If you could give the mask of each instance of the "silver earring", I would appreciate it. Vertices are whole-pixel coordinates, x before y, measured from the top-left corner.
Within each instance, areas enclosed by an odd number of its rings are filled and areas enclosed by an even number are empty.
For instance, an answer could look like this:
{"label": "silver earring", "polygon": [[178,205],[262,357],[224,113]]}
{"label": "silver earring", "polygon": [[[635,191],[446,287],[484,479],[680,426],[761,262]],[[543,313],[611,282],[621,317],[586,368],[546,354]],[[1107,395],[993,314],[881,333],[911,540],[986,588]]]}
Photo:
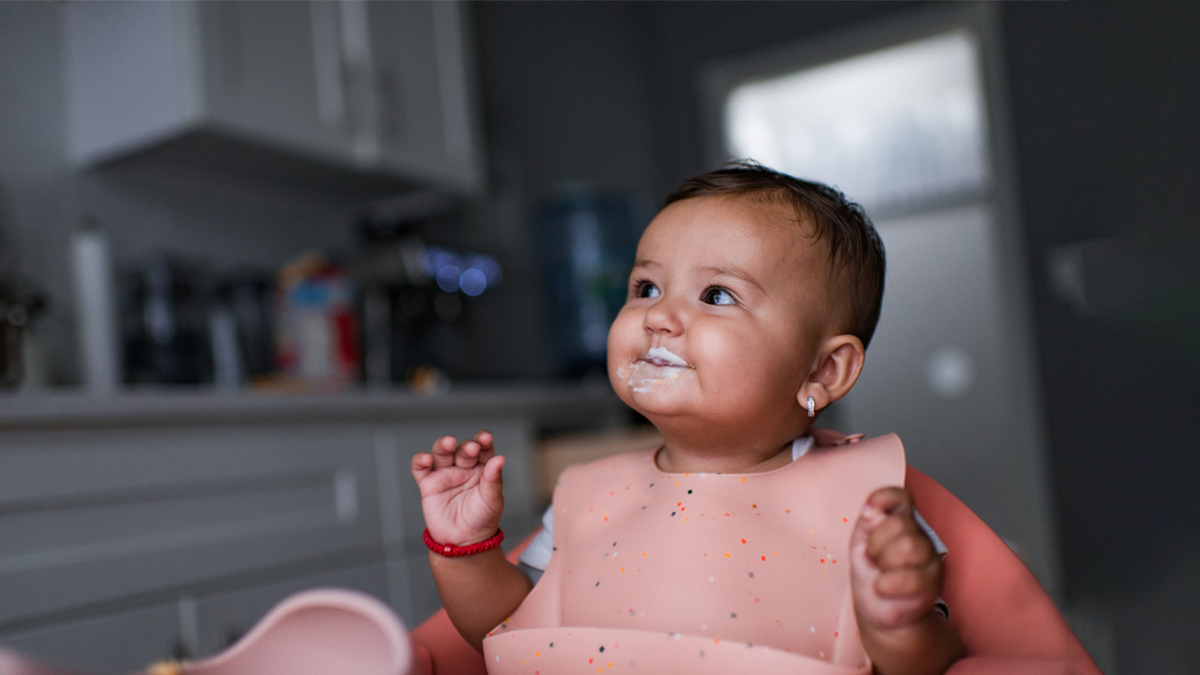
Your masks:
{"label": "silver earring", "polygon": [[807,399],[807,409],[809,418],[815,417],[815,405],[814,398],[810,396]]}

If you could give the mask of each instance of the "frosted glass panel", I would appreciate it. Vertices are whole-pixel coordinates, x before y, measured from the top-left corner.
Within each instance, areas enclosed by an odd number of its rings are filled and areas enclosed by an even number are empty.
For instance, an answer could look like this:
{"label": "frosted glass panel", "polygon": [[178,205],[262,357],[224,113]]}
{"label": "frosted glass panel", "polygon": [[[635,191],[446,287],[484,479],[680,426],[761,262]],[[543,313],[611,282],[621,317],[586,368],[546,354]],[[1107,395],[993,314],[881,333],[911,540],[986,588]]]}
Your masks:
{"label": "frosted glass panel", "polygon": [[966,31],[945,34],[734,88],[726,102],[725,119],[726,147],[734,156],[749,157],[787,173],[837,185],[853,199],[872,207],[918,202],[983,189],[987,183],[986,117],[977,44]]}

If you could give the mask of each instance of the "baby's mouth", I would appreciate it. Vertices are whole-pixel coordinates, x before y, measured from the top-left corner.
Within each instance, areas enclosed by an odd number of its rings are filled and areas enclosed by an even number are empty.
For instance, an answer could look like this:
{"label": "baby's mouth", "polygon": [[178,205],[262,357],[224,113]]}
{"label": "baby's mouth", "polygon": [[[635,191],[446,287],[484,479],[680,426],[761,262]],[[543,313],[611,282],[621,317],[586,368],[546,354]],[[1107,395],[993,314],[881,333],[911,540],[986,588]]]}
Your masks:
{"label": "baby's mouth", "polygon": [[672,385],[680,381],[685,372],[696,370],[686,360],[663,347],[653,347],[643,356],[630,359],[629,365],[618,368],[616,376],[627,383],[634,392],[643,393],[649,392],[660,387]]}
{"label": "baby's mouth", "polygon": [[667,367],[686,368],[694,370],[694,367],[688,364],[686,360],[663,347],[652,347],[640,360],[657,367]]}

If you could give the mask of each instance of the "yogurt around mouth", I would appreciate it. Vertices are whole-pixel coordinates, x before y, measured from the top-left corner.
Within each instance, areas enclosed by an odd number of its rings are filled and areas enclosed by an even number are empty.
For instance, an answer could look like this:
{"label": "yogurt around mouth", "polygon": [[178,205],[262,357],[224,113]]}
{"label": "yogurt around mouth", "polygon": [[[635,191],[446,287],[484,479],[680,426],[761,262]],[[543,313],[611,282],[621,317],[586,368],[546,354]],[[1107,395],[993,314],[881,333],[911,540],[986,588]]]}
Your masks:
{"label": "yogurt around mouth", "polygon": [[630,365],[617,369],[617,376],[625,380],[634,392],[644,393],[677,383],[685,372],[695,369],[686,360],[663,347],[653,347],[643,357],[630,359]]}
{"label": "yogurt around mouth", "polygon": [[689,367],[689,364],[681,357],[663,347],[652,347],[643,359],[656,366]]}

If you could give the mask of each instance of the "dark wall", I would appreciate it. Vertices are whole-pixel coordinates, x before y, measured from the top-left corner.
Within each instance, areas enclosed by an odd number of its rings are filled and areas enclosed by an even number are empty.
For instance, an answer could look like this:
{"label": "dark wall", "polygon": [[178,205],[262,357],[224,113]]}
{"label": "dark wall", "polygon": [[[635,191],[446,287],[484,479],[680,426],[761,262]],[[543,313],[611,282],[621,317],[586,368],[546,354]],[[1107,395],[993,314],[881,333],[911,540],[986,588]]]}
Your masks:
{"label": "dark wall", "polygon": [[1066,582],[1072,600],[1097,600],[1115,608],[1122,672],[1194,672],[1200,665],[1200,650],[1186,646],[1200,630],[1200,456],[1196,451],[1200,430],[1200,332],[1197,328],[1200,215],[1200,86],[1200,9],[1192,2],[1111,3],[1016,3],[1005,6],[1005,33],[1025,228],[1035,271],[1053,245],[1097,237],[1114,238],[1122,248],[1109,267],[1120,266],[1123,257],[1138,256],[1146,262],[1136,273],[1161,282],[1144,286],[1145,279],[1117,279],[1118,285],[1138,285],[1134,310],[1106,317],[1079,317],[1054,301],[1044,274],[1033,278],[1042,374],[1055,474]]}
{"label": "dark wall", "polygon": [[485,121],[490,148],[517,160],[522,174],[523,192],[533,201],[543,198],[565,181],[585,181],[601,189],[634,191],[647,199],[660,156],[652,146],[645,73],[646,56],[640,30],[642,9],[635,3],[508,3],[481,2],[474,5]]}
{"label": "dark wall", "polygon": [[[1200,115],[1200,41],[1200,11],[1186,3],[1114,3],[1102,5],[1010,5],[1006,10],[1006,32],[1026,230],[1034,260],[1044,256],[1050,245],[1096,237],[1119,237],[1132,244],[1187,241],[1200,216],[1200,134],[1195,127]],[[1058,479],[1065,553],[1074,588],[1109,589],[1127,584],[1147,564],[1200,534],[1199,458],[1192,451],[1200,437],[1197,355],[1177,346],[1176,340],[1117,322],[1076,317],[1053,302],[1043,277],[1035,278],[1044,379]],[[1112,533],[1121,532],[1126,545],[1113,549]]]}

